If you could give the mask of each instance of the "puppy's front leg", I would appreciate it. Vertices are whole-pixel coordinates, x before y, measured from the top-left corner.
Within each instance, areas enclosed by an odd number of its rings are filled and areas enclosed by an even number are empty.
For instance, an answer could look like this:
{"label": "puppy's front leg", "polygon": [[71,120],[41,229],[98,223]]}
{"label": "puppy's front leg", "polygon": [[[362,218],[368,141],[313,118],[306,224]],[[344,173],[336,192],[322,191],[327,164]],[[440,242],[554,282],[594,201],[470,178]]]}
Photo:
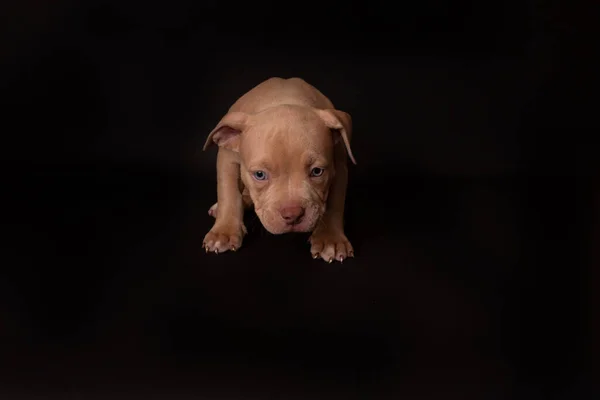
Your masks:
{"label": "puppy's front leg", "polygon": [[327,208],[320,222],[315,229],[310,238],[312,256],[316,259],[320,257],[324,260],[330,263],[335,259],[341,262],[348,257],[354,257],[353,247],[345,235],[344,230],[344,214],[346,190],[347,186],[348,174],[346,155],[343,145],[337,144],[335,152],[335,165],[336,173],[331,186],[327,203]]}
{"label": "puppy's front leg", "polygon": [[246,229],[243,223],[243,208],[242,195],[239,184],[240,174],[240,167],[237,153],[225,148],[219,148],[217,159],[217,200],[216,219],[212,228],[204,238],[204,246],[207,252],[221,253],[230,250],[236,251],[242,244],[243,237],[246,233]]}

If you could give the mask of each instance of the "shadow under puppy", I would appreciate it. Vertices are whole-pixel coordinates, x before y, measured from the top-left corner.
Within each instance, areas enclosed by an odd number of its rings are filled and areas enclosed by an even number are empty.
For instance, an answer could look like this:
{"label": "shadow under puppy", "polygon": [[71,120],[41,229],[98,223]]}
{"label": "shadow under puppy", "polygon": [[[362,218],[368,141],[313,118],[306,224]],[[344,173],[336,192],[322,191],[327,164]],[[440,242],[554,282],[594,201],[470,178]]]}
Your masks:
{"label": "shadow under puppy", "polygon": [[243,221],[244,209],[253,206],[264,228],[272,234],[292,232],[312,232],[310,239],[312,256],[330,262],[353,256],[353,249],[344,232],[344,207],[348,175],[347,157],[356,165],[350,146],[352,123],[350,115],[334,108],[332,102],[317,89],[300,78],[270,78],[255,87],[236,101],[207,138],[204,150],[214,143],[219,147],[217,158],[217,202],[208,211],[215,219],[215,223],[204,239],[204,246],[207,252],[219,253],[240,248],[246,230]]}

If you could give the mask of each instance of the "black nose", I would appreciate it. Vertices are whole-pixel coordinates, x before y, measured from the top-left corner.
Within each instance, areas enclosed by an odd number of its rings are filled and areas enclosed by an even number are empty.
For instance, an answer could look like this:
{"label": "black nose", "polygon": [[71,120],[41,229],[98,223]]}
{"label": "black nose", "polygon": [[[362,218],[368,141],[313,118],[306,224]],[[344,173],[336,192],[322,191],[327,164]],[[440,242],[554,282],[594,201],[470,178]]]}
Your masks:
{"label": "black nose", "polygon": [[280,210],[280,213],[285,222],[291,225],[299,223],[304,215],[305,211],[303,207],[296,206],[292,207],[285,207]]}

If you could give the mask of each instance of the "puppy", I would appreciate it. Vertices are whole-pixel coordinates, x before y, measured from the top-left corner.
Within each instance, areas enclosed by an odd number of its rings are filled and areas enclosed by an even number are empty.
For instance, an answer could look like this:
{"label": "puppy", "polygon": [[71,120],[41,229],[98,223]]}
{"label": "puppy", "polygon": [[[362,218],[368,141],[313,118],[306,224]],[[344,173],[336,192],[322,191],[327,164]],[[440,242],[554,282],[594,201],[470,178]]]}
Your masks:
{"label": "puppy", "polygon": [[318,90],[300,78],[270,78],[252,89],[235,102],[207,138],[204,151],[213,144],[218,145],[217,166],[217,202],[208,211],[215,219],[215,223],[204,239],[204,246],[207,252],[219,253],[240,248],[244,236],[247,232],[243,222],[244,209],[253,206],[258,217],[266,230],[273,234],[292,232],[311,232],[310,241],[312,258],[321,258],[330,263],[334,260],[341,261],[354,255],[352,246],[344,233],[344,207],[348,175],[347,158],[356,164],[350,145],[352,126],[351,115],[334,108],[333,103]]}

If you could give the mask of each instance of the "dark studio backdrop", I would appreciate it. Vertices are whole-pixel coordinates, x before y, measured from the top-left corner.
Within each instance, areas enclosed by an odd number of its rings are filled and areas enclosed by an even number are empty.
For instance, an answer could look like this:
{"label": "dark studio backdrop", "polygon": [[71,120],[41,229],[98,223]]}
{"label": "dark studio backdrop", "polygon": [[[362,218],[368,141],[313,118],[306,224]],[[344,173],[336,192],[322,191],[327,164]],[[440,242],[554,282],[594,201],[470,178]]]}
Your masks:
{"label": "dark studio backdrop", "polygon": [[[522,1],[491,2],[430,0],[404,3],[252,2],[241,3],[24,0],[0,4],[3,34],[0,38],[2,120],[2,255],[0,279],[0,390],[1,398],[351,398],[468,398],[479,399],[592,398],[595,380],[590,368],[593,356],[592,271],[600,261],[593,242],[598,243],[594,133],[598,127],[592,94],[597,92],[591,11],[574,3]],[[250,231],[239,253],[216,256],[202,252],[202,239],[213,223],[206,210],[215,202],[215,151],[199,151],[207,135],[238,96],[270,76],[300,76],[329,96],[338,108],[352,114],[354,126],[353,150],[359,164],[351,167],[346,216],[347,233],[356,251],[356,259],[330,265],[310,259],[306,235],[270,236],[250,213],[247,223]]]}

